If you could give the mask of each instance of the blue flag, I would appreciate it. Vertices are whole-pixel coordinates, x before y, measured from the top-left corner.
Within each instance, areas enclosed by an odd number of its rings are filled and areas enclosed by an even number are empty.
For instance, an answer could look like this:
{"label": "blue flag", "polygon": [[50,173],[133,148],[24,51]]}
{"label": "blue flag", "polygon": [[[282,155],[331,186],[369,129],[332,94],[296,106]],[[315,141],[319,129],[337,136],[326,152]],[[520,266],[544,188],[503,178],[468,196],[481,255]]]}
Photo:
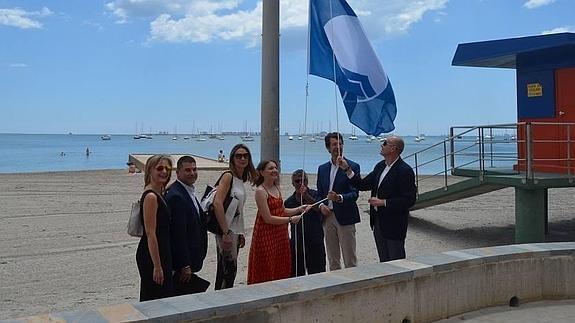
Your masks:
{"label": "blue flag", "polygon": [[395,98],[391,84],[374,50],[366,36],[362,26],[357,16],[345,0],[310,0],[310,18],[309,74],[325,78],[335,82],[339,88],[350,122],[360,128],[368,135],[378,135],[385,132],[392,132],[395,127],[393,123],[397,113]]}

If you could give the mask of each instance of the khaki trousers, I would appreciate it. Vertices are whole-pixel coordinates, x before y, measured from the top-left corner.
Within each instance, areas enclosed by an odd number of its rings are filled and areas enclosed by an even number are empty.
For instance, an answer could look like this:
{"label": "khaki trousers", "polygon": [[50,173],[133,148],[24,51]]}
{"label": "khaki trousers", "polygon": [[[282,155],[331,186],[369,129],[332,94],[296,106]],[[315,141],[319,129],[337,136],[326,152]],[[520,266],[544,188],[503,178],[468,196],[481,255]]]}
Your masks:
{"label": "khaki trousers", "polygon": [[357,266],[356,245],[356,241],[355,232],[356,234],[355,224],[347,225],[340,225],[333,213],[324,219],[323,225],[325,240],[326,250],[330,271],[341,269],[341,255],[343,255],[344,264],[346,268]]}

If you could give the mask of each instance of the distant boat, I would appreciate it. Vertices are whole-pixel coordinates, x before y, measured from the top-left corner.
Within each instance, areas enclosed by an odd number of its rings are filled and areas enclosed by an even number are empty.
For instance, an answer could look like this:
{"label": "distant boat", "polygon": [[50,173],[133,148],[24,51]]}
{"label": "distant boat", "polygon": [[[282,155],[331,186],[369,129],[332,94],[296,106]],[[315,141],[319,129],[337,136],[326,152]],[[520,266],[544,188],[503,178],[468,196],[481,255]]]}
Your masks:
{"label": "distant boat", "polygon": [[303,136],[299,135],[301,136],[298,136],[298,140],[303,140]]}
{"label": "distant boat", "polygon": [[413,141],[418,142],[422,141],[426,139],[425,134],[420,134],[413,139],[415,140]]}
{"label": "distant boat", "polygon": [[246,142],[253,141],[254,141],[254,137],[250,135],[243,135],[245,136],[241,136],[241,140]]}
{"label": "distant boat", "polygon": [[172,140],[178,140],[177,130],[177,126],[175,126],[174,129],[174,137],[173,135]]}
{"label": "distant boat", "polygon": [[291,136],[288,136],[288,140],[293,140],[294,139],[293,136],[289,135]]}
{"label": "distant boat", "polygon": [[207,139],[203,137],[198,137],[197,136],[196,141],[206,141]]}
{"label": "distant boat", "polygon": [[419,124],[417,121],[417,134],[418,134],[414,139],[415,142],[420,142],[426,139],[425,136],[425,134],[421,133],[420,132],[419,128]]}
{"label": "distant boat", "polygon": [[311,142],[316,142],[316,140],[315,136],[311,136],[309,140]]}
{"label": "distant boat", "polygon": [[355,133],[355,128],[352,128],[352,135],[347,138],[350,140],[358,140],[358,138]]}
{"label": "distant boat", "polygon": [[102,135],[101,138],[101,140],[106,140],[104,141],[111,140],[111,135]]}
{"label": "distant boat", "polygon": [[184,136],[183,138],[184,140],[188,140],[191,138],[188,136]]}
{"label": "distant boat", "polygon": [[219,135],[215,137],[219,140],[225,140],[225,137],[223,135]]}

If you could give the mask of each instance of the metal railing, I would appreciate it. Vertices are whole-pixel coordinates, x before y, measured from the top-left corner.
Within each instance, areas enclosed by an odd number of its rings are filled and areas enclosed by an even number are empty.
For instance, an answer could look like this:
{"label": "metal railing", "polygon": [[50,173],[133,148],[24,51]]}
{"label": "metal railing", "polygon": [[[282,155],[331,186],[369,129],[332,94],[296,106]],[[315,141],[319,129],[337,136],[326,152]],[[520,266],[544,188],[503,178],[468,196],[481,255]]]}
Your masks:
{"label": "metal railing", "polygon": [[[459,171],[471,170],[477,172],[481,181],[488,172],[514,173],[524,176],[525,180],[533,180],[535,171],[563,173],[572,178],[575,161],[571,151],[575,142],[575,138],[572,138],[574,123],[527,122],[505,124],[469,126],[451,126],[449,136],[443,140],[404,157],[413,166],[419,191],[421,181],[443,175],[443,188],[447,189],[449,183],[450,175],[455,174]],[[427,175],[422,175],[422,169],[434,163],[441,163],[441,167],[434,166],[435,171]],[[443,151],[438,154],[438,149]]]}

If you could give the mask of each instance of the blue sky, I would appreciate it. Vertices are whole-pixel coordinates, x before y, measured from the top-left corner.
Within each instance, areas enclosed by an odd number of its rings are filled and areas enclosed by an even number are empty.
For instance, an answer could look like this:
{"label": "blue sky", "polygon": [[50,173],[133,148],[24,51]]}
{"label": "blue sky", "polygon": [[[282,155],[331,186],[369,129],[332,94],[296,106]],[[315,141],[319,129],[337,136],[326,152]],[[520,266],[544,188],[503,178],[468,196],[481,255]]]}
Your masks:
{"label": "blue sky", "polygon": [[[45,1],[35,0],[20,1],[0,0],[0,133],[132,133],[143,126],[144,132],[175,131],[244,130],[245,123],[250,130],[260,130],[261,1],[242,0],[124,0],[82,1],[60,0]],[[360,19],[394,87],[398,108],[395,133],[406,135],[422,132],[429,134],[446,134],[450,125],[461,125],[516,122],[515,71],[509,70],[451,67],[451,60],[458,43],[571,31],[575,31],[575,0],[348,0]],[[304,120],[306,73],[307,0],[281,0],[280,121],[281,132],[297,133]],[[308,105],[308,130],[335,130],[338,118],[340,132],[350,132],[351,126],[331,82],[310,75]],[[336,119],[336,99],[339,111]]]}

